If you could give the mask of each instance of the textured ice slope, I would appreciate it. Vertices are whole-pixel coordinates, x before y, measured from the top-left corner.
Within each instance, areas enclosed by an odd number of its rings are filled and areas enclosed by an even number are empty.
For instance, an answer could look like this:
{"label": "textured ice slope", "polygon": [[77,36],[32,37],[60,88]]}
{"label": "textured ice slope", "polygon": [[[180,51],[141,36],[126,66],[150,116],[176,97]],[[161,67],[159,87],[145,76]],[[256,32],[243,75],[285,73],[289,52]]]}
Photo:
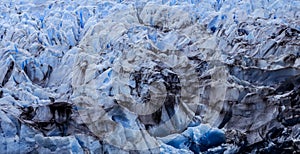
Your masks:
{"label": "textured ice slope", "polygon": [[275,1],[255,0],[204,0],[120,1],[49,1],[41,0],[7,1],[0,1],[0,143],[0,151],[4,153],[184,153],[275,153],[299,153],[300,93],[300,1],[296,0]]}

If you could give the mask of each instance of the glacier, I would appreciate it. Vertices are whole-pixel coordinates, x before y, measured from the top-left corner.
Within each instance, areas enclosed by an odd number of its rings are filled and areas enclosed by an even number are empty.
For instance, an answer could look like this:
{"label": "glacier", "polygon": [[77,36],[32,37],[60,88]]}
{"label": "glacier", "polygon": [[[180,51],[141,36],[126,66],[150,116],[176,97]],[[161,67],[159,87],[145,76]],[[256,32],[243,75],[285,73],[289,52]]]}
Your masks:
{"label": "glacier", "polygon": [[1,0],[0,5],[0,101],[0,153],[150,153],[300,153],[300,10],[300,0],[230,0],[131,0],[79,1],[67,0],[63,1],[45,0]]}

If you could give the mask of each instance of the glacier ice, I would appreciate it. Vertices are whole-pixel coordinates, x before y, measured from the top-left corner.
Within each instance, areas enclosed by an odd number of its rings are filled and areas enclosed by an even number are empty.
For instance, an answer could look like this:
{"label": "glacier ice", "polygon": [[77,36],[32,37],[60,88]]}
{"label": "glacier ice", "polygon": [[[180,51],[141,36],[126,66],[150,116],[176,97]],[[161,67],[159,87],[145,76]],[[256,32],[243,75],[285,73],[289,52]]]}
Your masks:
{"label": "glacier ice", "polygon": [[0,147],[1,153],[160,153],[300,153],[299,117],[300,71],[300,2],[296,0],[275,1],[253,0],[234,0],[230,1],[220,0],[124,0],[89,1],[1,0],[0,5],[0,128]]}

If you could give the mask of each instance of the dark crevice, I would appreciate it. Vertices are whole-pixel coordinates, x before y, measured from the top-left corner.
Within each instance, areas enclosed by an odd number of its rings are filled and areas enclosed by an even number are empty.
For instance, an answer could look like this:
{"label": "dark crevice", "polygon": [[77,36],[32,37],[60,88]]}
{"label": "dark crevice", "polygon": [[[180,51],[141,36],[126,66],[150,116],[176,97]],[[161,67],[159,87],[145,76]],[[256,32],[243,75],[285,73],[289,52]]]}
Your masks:
{"label": "dark crevice", "polygon": [[2,82],[2,87],[8,82],[13,72],[14,66],[14,62],[12,61],[8,67],[8,69],[6,73]]}

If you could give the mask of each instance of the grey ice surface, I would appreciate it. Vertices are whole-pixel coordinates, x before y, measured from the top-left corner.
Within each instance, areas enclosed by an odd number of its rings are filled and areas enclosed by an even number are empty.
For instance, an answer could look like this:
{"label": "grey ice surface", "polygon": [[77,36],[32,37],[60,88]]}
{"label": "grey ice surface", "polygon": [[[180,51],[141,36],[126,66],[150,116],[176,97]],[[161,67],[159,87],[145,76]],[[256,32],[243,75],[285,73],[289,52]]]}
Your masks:
{"label": "grey ice surface", "polygon": [[71,0],[60,1],[47,0],[1,0],[0,8],[0,153],[119,153],[237,153],[300,153],[300,0],[138,0],[75,1]]}

